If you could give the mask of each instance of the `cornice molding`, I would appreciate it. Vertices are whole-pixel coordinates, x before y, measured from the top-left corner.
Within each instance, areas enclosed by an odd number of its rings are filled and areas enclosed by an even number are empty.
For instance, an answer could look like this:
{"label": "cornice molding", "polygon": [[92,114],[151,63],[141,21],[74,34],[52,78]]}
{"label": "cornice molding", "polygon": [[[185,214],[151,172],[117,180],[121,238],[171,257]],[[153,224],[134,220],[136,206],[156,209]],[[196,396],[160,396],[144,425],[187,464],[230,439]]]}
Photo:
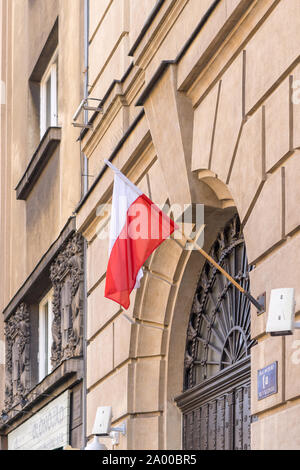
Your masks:
{"label": "cornice molding", "polygon": [[183,413],[185,413],[195,409],[205,402],[208,398],[213,399],[212,392],[216,397],[224,391],[228,389],[228,381],[230,381],[230,385],[233,387],[243,382],[249,381],[249,373],[251,369],[250,358],[248,358],[234,364],[229,370],[226,369],[223,371],[200,384],[192,388],[187,390],[180,395],[174,398],[177,405]]}
{"label": "cornice molding", "polygon": [[87,156],[91,155],[95,148],[98,144],[109,127],[111,123],[118,113],[122,108],[130,105],[144,84],[144,72],[136,68],[130,67],[128,71],[120,81],[114,81],[105,95],[105,99],[102,100],[103,114],[96,113],[89,122],[93,125],[93,130],[87,130],[81,138],[83,151],[87,154]]}
{"label": "cornice molding", "polygon": [[[150,132],[148,131],[139,142],[132,153],[126,159],[126,154],[119,159],[119,168],[124,174],[136,184],[138,184],[145,174],[156,160],[156,153],[152,141]],[[97,216],[97,208],[99,204],[106,204],[110,201],[112,194],[112,188],[113,176],[112,173],[109,179],[105,179],[105,183],[100,186],[96,199],[92,197],[91,207],[86,209],[86,214],[77,227],[90,244],[97,234],[97,230],[101,230],[100,224],[102,224],[101,217]],[[84,204],[89,198],[106,171],[109,168],[105,165],[98,176],[97,182],[86,196],[86,198],[78,208],[77,213],[81,210],[85,211]],[[110,157],[110,161],[113,161],[114,157]],[[106,217],[110,217],[108,213]]]}
{"label": "cornice molding", "polygon": [[26,396],[26,400],[27,404],[20,410],[11,409],[17,413],[4,424],[0,425],[0,432],[5,435],[8,432],[10,432],[28,419],[32,412],[36,413],[45,406],[52,400],[69,388],[82,380],[84,372],[83,358],[77,357],[72,357],[72,358],[65,360],[55,369],[39,383],[35,387],[30,390]]}
{"label": "cornice molding", "polygon": [[[143,109],[142,109],[125,133],[116,146],[111,154],[107,160],[112,161],[118,153],[121,148],[129,137],[138,124],[143,118],[145,113]],[[75,213],[78,213],[92,192],[108,168],[105,164],[98,174],[93,183],[86,194],[82,198],[75,209]]]}
{"label": "cornice molding", "polygon": [[168,6],[165,2],[166,7],[165,11],[161,10],[161,16],[156,18],[157,24],[152,23],[153,32],[150,32],[151,28],[149,29],[147,37],[145,36],[139,45],[134,56],[136,65],[143,69],[145,69],[155,55],[157,51],[185,7],[189,0],[171,0]]}
{"label": "cornice molding", "polygon": [[177,65],[185,54],[192,43],[203,27],[209,19],[215,9],[219,4],[221,0],[214,0],[209,8],[203,16],[197,26],[194,30],[189,38],[183,46],[174,60],[163,60],[159,65],[136,102],[136,106],[142,106],[150,94],[153,88],[163,75],[167,68],[171,65]]}
{"label": "cornice molding", "polygon": [[165,0],[157,0],[156,4],[150,13],[139,34],[137,38],[133,44],[128,54],[129,56],[133,56],[140,43],[145,35],[149,29],[153,21],[159,12]]}
{"label": "cornice molding", "polygon": [[86,140],[86,143],[83,143],[82,150],[88,158],[90,157],[102,139],[114,120],[118,114],[123,108],[128,106],[126,99],[121,93],[117,93],[114,97],[105,113],[101,116],[99,120],[95,125],[93,131]]}

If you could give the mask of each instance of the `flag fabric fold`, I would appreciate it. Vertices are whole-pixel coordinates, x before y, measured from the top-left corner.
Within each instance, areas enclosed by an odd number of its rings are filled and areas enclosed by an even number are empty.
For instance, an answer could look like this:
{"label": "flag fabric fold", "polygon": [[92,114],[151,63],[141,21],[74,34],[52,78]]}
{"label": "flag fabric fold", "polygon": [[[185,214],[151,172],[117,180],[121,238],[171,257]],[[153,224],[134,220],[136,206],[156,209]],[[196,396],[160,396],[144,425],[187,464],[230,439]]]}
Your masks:
{"label": "flag fabric fold", "polygon": [[142,265],[156,248],[178,228],[175,223],[129,180],[116,168],[110,162],[104,161],[115,171],[110,225],[109,258],[106,276],[105,297],[118,303],[128,310],[130,303],[130,294],[134,288],[138,288],[143,274]]}

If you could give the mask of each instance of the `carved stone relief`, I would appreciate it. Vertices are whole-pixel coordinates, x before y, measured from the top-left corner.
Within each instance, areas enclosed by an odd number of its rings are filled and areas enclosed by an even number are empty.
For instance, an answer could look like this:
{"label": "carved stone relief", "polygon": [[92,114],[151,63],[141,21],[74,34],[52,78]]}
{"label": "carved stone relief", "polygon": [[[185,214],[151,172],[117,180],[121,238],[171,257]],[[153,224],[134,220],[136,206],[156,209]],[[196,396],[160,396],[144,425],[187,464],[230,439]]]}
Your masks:
{"label": "carved stone relief", "polygon": [[[83,351],[83,237],[77,232],[63,247],[50,267],[50,278],[54,291],[52,303],[53,316],[52,331],[53,340],[51,350],[51,360],[53,368],[57,367],[62,361],[71,357],[81,356]],[[8,410],[20,402],[34,384],[31,384],[30,341],[30,321],[29,308],[27,304],[21,303],[5,324],[6,350],[5,408]]]}
{"label": "carved stone relief", "polygon": [[5,326],[6,346],[6,371],[5,394],[5,408],[7,409],[18,403],[21,399],[30,389],[30,328],[29,311],[27,306],[25,303],[21,303],[13,315],[9,319]]}

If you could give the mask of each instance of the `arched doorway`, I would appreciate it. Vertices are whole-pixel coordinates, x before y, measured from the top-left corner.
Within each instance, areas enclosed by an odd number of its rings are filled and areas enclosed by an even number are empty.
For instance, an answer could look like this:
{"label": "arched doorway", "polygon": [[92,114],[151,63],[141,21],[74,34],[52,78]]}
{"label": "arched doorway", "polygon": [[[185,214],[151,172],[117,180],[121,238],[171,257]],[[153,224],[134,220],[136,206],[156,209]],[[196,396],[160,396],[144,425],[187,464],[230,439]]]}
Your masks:
{"label": "arched doorway", "polygon": [[[200,276],[192,307],[188,326],[184,366],[184,392],[175,399],[183,414],[183,448],[208,450],[217,449],[250,449],[250,349],[252,345],[250,329],[250,302],[230,282],[208,263],[205,263]],[[218,235],[210,253],[245,289],[249,290],[249,270],[245,244],[238,216],[235,216]]]}

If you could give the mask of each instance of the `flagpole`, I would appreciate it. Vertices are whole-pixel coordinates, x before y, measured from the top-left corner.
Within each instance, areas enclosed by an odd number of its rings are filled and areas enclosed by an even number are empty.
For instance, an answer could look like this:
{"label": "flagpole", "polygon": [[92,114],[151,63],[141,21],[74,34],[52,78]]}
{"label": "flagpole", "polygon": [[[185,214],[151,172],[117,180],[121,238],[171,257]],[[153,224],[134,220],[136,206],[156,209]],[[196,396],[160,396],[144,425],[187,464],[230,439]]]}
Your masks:
{"label": "flagpole", "polygon": [[249,300],[258,310],[262,312],[263,308],[256,299],[239,284],[234,280],[232,276],[223,269],[209,254],[198,245],[197,245],[195,241],[190,238],[186,236],[183,230],[180,230],[181,233],[188,242],[193,244],[194,248],[203,256],[217,269],[237,288],[240,292],[246,296]]}
{"label": "flagpole", "polygon": [[[235,280],[207,253],[201,248],[197,245],[195,241],[185,235],[184,231],[179,229],[184,238],[190,243],[192,243],[197,251],[201,254],[232,283],[240,292],[246,296],[249,300],[258,310],[258,311],[262,311],[263,309],[256,299],[239,284]],[[125,175],[109,161],[105,158],[104,163],[108,166],[122,178],[126,182],[136,190],[138,189]]]}

